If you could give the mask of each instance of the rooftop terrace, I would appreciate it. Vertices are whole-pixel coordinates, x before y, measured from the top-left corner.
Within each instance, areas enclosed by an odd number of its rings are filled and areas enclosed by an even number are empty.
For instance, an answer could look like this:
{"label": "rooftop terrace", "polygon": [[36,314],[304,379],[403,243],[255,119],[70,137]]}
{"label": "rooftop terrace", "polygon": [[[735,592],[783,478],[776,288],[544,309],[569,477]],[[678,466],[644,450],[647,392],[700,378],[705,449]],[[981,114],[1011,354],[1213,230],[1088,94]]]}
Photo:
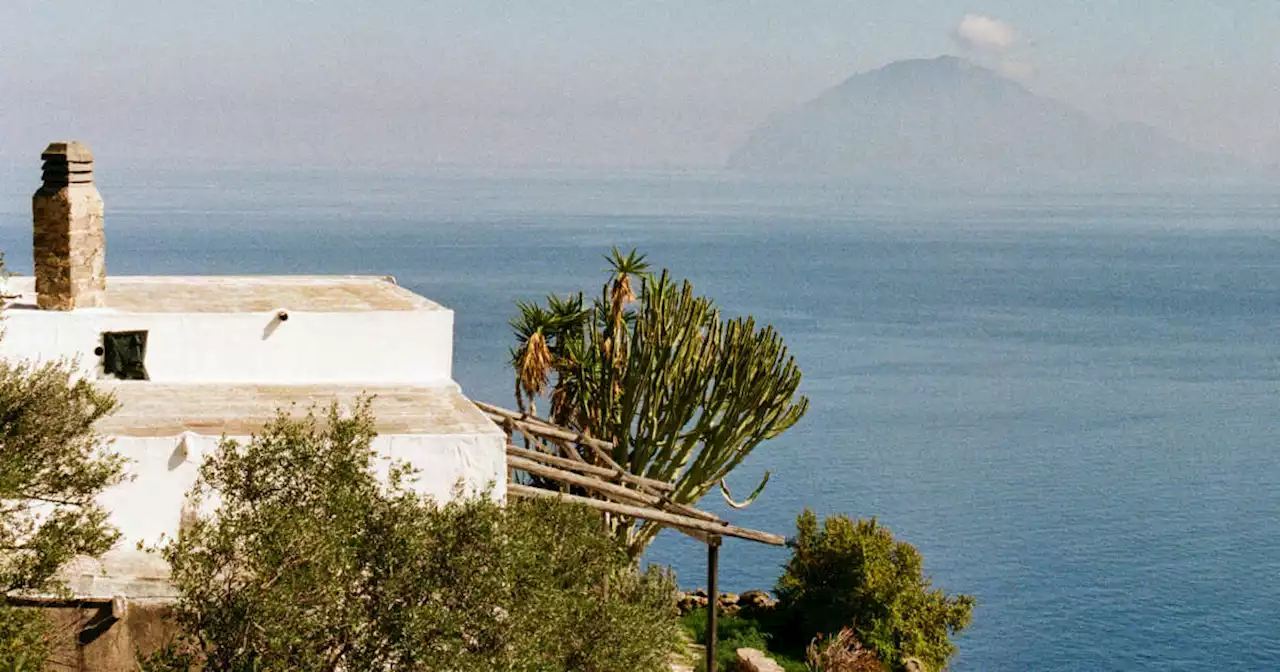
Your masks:
{"label": "rooftop terrace", "polygon": [[[283,308],[304,312],[344,312],[444,310],[440,305],[398,286],[389,277],[367,276],[109,276],[103,308],[128,313],[228,313],[265,312]],[[36,308],[36,296],[33,278],[15,277],[8,281],[6,293],[18,296],[7,304],[9,308]]]}
{"label": "rooftop terrace", "polygon": [[145,382],[103,382],[100,386],[114,392],[120,404],[119,410],[98,422],[97,429],[104,435],[142,437],[174,436],[187,431],[203,435],[246,436],[260,431],[279,409],[301,414],[314,405],[322,412],[334,401],[349,410],[361,395],[372,397],[372,409],[379,434],[447,435],[486,434],[500,435],[500,430],[459,392],[455,385],[425,386],[285,385],[242,384],[164,384]]}

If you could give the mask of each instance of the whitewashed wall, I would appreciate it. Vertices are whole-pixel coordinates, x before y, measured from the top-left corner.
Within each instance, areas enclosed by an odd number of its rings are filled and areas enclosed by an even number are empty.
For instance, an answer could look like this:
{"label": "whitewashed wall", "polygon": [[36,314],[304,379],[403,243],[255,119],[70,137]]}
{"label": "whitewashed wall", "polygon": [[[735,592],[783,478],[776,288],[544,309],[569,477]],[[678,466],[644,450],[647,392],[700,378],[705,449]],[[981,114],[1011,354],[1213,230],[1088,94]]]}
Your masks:
{"label": "whitewashed wall", "polygon": [[[131,549],[139,542],[153,546],[164,536],[171,537],[177,533],[187,495],[196,482],[199,466],[205,457],[215,450],[221,438],[188,433],[178,437],[115,437],[112,448],[129,460],[133,480],[110,488],[101,495],[99,501],[111,514],[111,523],[121,531],[122,539],[116,548]],[[460,480],[467,485],[469,495],[480,494],[488,484],[493,483],[492,497],[499,500],[505,497],[506,473],[504,438],[500,433],[479,435],[378,435],[372,445],[379,458],[377,467],[384,475],[392,460],[407,463],[419,470],[412,485],[415,491],[442,501],[452,498],[454,487]]]}
{"label": "whitewashed wall", "polygon": [[[81,558],[61,569],[69,587],[76,595],[102,597],[121,595],[134,599],[169,599],[176,595],[168,580],[168,568],[161,557],[153,550],[178,533],[188,492],[194,487],[203,458],[217,448],[220,438],[187,433],[179,437],[150,438],[116,437],[113,448],[132,461],[129,470],[134,479],[104,491],[99,500],[110,513],[110,520],[123,534],[115,548],[99,559]],[[506,471],[503,435],[482,435],[383,435],[376,438],[372,446],[379,457],[378,468],[384,475],[392,460],[406,461],[420,470],[413,484],[414,489],[441,502],[452,497],[456,482],[470,483],[464,494],[481,494],[491,482],[490,496],[499,501],[505,497]],[[203,503],[202,512],[209,515],[216,507],[216,498]]]}
{"label": "whitewashed wall", "polygon": [[0,349],[1,357],[44,360],[77,359],[89,378],[100,376],[100,358],[93,354],[104,331],[148,330],[146,368],[153,382],[296,384],[437,384],[451,381],[453,312],[444,310],[320,313],[290,311],[288,321],[280,322],[273,313],[122,313],[106,309],[84,309],[66,312],[27,310],[6,310]]}
{"label": "whitewashed wall", "polygon": [[[288,320],[277,319],[278,309],[265,312],[124,312],[107,308],[58,312],[16,307],[4,311],[0,358],[75,361],[86,378],[102,380],[101,357],[95,354],[103,332],[147,330],[146,368],[152,384],[207,385],[340,385],[366,389],[387,386],[455,389],[452,377],[453,312],[432,304],[422,309],[338,312],[288,310]],[[188,433],[166,437],[110,436],[113,449],[128,461],[129,480],[102,493],[100,500],[123,536],[115,549],[99,560],[82,559],[66,569],[71,588],[80,595],[158,597],[168,594],[167,569],[156,556],[139,550],[176,535],[201,463],[216,448],[221,437]],[[413,489],[438,500],[450,500],[459,481],[473,494],[487,490],[499,501],[506,497],[505,435],[486,422],[468,434],[379,434],[373,443],[383,475],[393,459],[417,468]],[[29,278],[16,283],[29,293]],[[208,513],[214,502],[204,503]]]}

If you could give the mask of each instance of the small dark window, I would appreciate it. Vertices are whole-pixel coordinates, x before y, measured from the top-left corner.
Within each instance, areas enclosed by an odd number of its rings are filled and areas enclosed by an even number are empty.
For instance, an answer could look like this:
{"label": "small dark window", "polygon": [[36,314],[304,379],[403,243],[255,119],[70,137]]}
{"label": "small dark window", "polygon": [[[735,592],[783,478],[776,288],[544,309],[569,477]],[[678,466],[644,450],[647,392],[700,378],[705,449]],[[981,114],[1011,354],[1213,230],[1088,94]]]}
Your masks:
{"label": "small dark window", "polygon": [[149,380],[145,365],[147,331],[130,331],[128,332],[106,332],[102,333],[103,347],[103,365],[105,373],[123,380]]}

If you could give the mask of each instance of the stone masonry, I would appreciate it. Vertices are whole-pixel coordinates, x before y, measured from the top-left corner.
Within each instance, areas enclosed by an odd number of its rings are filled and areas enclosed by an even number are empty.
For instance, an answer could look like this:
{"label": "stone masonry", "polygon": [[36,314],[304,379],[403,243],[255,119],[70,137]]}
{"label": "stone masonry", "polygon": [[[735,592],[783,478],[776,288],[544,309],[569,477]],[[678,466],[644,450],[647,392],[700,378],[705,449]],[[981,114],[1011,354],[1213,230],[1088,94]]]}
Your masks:
{"label": "stone masonry", "polygon": [[53,142],[43,153],[43,184],[33,197],[35,287],[39,309],[63,311],[104,305],[106,284],[105,262],[104,203],[93,181],[93,154],[84,144],[73,142]]}

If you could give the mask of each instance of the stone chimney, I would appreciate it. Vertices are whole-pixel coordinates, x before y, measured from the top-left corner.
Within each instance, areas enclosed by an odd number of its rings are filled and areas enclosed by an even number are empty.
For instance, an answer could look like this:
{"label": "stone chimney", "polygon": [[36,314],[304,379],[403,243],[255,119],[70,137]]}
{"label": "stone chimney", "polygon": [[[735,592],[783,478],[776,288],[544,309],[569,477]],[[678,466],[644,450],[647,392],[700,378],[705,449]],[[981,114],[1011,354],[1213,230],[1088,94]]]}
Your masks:
{"label": "stone chimney", "polygon": [[105,305],[106,276],[105,269],[104,203],[93,181],[93,155],[87,146],[75,141],[51,143],[43,153],[43,185],[33,196],[35,290],[38,296],[38,308],[48,310],[68,310]]}

